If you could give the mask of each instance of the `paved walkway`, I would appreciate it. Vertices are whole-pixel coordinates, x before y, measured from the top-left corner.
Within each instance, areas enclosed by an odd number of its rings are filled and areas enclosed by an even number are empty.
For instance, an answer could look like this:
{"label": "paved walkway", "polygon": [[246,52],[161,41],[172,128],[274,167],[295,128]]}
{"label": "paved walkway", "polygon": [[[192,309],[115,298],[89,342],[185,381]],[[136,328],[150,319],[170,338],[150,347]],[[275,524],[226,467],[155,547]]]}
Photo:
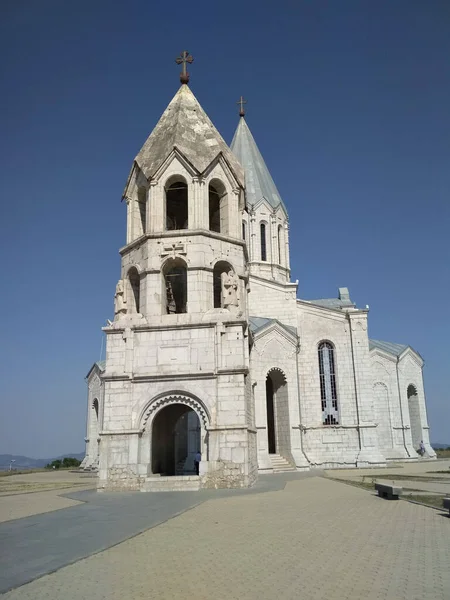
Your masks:
{"label": "paved walkway", "polygon": [[[98,600],[181,599],[271,599],[275,597],[308,600],[384,599],[407,600],[448,600],[450,596],[450,519],[440,512],[403,501],[393,502],[385,501],[364,490],[318,477],[290,479],[284,490],[255,493],[217,494],[211,499],[131,539],[5,594],[4,600],[54,600],[62,598]],[[105,518],[110,528],[120,527],[122,522],[133,518],[133,503],[129,494],[120,519],[112,523],[102,509],[97,514],[99,519]],[[147,501],[149,511],[163,494],[141,494]],[[263,487],[272,481],[284,482],[276,476],[260,477]],[[82,510],[79,506],[50,514],[59,515]],[[48,519],[49,515],[41,515],[39,519]]]}

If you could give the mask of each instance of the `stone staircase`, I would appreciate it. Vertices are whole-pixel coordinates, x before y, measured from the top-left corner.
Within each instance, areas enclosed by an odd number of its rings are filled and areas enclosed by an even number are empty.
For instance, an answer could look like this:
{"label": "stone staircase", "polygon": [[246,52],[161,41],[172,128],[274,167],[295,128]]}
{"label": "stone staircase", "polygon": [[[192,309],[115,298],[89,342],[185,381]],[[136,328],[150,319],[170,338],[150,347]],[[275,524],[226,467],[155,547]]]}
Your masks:
{"label": "stone staircase", "polygon": [[274,473],[291,472],[297,471],[294,467],[283,457],[277,454],[270,454],[269,456],[271,461]]}

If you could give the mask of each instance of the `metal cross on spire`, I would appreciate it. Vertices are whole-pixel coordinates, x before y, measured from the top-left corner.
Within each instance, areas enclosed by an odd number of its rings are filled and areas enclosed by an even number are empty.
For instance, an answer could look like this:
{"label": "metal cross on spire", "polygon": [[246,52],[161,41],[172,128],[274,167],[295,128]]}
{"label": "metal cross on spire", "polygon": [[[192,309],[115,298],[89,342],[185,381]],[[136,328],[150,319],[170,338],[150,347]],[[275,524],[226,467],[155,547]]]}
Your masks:
{"label": "metal cross on spire", "polygon": [[245,116],[245,112],[244,105],[248,102],[242,97],[244,96],[241,96],[239,101],[236,103],[241,106],[240,107],[239,113],[240,117],[244,117]]}
{"label": "metal cross on spire", "polygon": [[182,64],[182,70],[180,74],[180,80],[182,84],[188,84],[189,80],[189,74],[187,70],[187,63],[191,64],[194,60],[192,56],[190,55],[188,51],[183,51],[180,56],[176,60],[176,64]]}

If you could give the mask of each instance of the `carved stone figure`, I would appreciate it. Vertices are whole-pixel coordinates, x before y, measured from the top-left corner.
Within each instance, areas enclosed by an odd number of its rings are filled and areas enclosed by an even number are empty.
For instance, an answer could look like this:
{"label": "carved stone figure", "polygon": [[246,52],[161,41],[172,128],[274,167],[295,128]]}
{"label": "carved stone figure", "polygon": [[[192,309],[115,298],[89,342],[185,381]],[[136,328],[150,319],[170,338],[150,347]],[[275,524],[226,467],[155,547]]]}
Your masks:
{"label": "carved stone figure", "polygon": [[239,280],[237,276],[231,268],[228,272],[224,272],[221,274],[222,292],[222,304],[223,308],[228,308],[231,306],[235,307],[239,306]]}
{"label": "carved stone figure", "polygon": [[115,306],[115,320],[118,320],[121,316],[125,315],[127,311],[126,300],[125,296],[124,283],[122,279],[117,282],[114,300]]}

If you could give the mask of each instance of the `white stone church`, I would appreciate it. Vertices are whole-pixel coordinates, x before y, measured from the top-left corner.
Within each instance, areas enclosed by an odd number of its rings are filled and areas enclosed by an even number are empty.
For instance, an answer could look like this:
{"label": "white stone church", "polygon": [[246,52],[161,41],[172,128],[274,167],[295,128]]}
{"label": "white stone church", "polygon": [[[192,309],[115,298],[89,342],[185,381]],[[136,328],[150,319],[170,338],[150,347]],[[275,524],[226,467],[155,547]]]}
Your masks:
{"label": "white stone church", "polygon": [[[127,208],[127,240],[121,251],[121,276],[116,288],[114,321],[102,330],[106,333],[106,361],[94,364],[88,374],[88,419],[84,468],[99,469],[99,489],[148,491],[252,486],[260,473],[316,468],[384,466],[389,461],[417,460],[421,440],[430,458],[436,456],[430,444],[420,355],[408,345],[373,340],[368,338],[368,309],[355,307],[346,288],[340,288],[337,298],[306,300],[297,297],[298,283],[290,280],[288,201],[284,204],[246,122],[242,103],[239,122],[230,147],[226,144],[187,85],[187,76],[134,160],[123,195]],[[201,452],[201,462],[195,464],[196,453]]]}

